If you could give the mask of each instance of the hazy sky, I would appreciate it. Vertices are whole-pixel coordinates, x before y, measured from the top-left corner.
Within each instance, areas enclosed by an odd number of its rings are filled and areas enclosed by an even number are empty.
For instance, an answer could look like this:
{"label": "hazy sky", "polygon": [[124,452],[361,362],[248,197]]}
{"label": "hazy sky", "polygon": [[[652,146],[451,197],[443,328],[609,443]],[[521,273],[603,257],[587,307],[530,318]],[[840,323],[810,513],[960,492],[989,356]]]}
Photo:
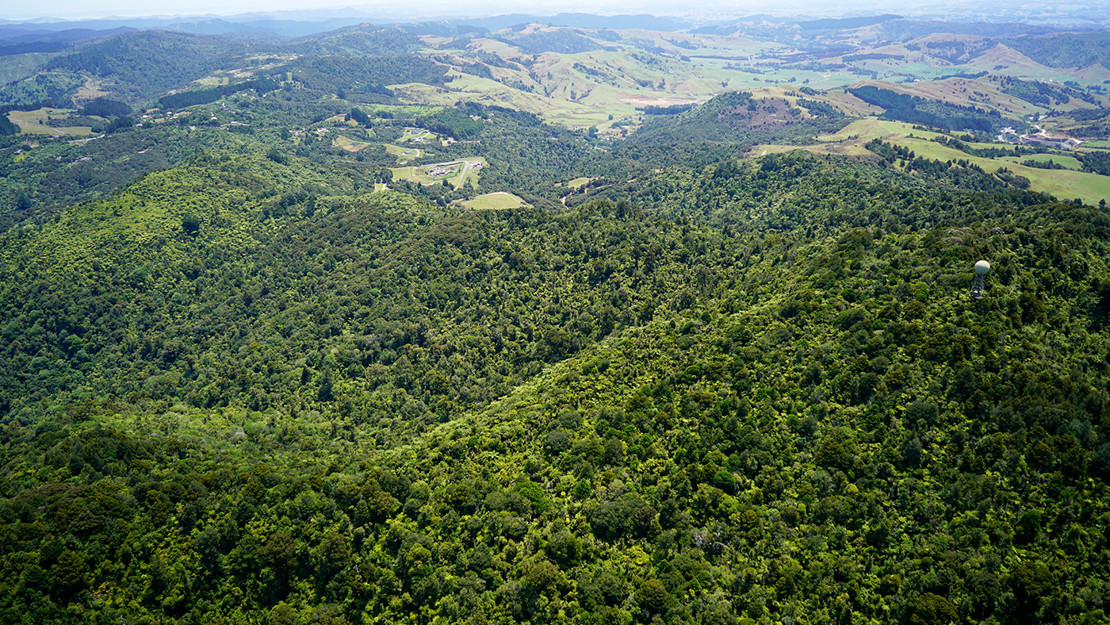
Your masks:
{"label": "hazy sky", "polygon": [[[360,13],[406,16],[478,15],[482,16],[511,13],[553,14],[564,11],[576,11],[596,13],[649,13],[674,15],[691,13],[690,4],[678,1],[640,0],[542,0],[538,2],[514,2],[510,0],[419,0],[415,2],[344,2],[340,0],[311,3],[304,0],[164,0],[154,3],[137,0],[107,0],[96,2],[85,0],[54,0],[48,3],[7,3],[8,7],[0,9],[0,18],[23,19],[35,17],[64,18],[100,18],[109,16],[194,15],[210,14],[229,15],[251,12],[268,12],[298,10],[318,11],[328,9]],[[740,14],[774,11],[783,7],[783,2],[760,2],[751,0],[725,1],[710,0],[697,4],[700,12]],[[814,6],[815,12],[828,12],[819,8],[821,3],[786,0],[796,7]]]}
{"label": "hazy sky", "polygon": [[415,2],[346,2],[339,0],[313,3],[305,0],[165,0],[155,3],[139,0],[54,0],[43,4],[8,0],[0,10],[0,19],[60,18],[67,19],[102,18],[112,16],[234,15],[249,12],[266,12],[298,10],[312,11],[314,15],[295,16],[301,18],[322,18],[321,10],[331,8],[340,13],[403,19],[452,16],[484,16],[509,13],[552,14],[563,11],[577,11],[604,14],[627,13],[647,13],[709,19],[757,13],[827,15],[891,12],[900,14],[962,17],[977,16],[985,19],[1022,16],[1080,15],[1091,12],[1105,14],[1110,0],[1097,0],[1032,3],[1019,0],[998,0],[988,3],[970,0],[884,0],[843,0],[833,3],[804,0],[701,0],[697,3],[674,0],[545,0],[530,3],[508,0],[419,0]]}

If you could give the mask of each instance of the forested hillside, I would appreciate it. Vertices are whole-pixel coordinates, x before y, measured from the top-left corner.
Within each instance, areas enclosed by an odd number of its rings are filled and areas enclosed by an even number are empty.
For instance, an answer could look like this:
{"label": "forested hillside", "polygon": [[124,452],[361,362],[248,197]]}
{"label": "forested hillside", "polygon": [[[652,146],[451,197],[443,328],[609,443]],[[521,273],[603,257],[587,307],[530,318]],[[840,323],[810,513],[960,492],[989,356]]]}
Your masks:
{"label": "forested hillside", "polygon": [[723,94],[692,110],[676,115],[651,120],[630,137],[629,144],[634,145],[656,146],[680,143],[717,144],[723,143],[749,145],[761,142],[774,141],[786,143],[806,143],[815,135],[837,131],[849,122],[836,114],[806,117],[801,109],[790,106],[786,100],[753,99],[750,93],[738,92]]}
{"label": "forested hillside", "polygon": [[[43,58],[1,61],[0,143],[0,624],[548,623],[789,624],[1105,623],[1110,584],[1110,221],[1102,74],[1050,68],[1063,62],[1042,28],[1011,24],[982,27],[1038,60],[1014,59],[985,37],[919,39],[973,28],[885,16],[807,21],[762,16],[694,30],[667,18],[563,14],[542,25],[529,15],[386,27],[364,24],[292,39],[258,32],[213,37],[151,30],[76,39]],[[1041,133],[1077,132],[1088,141],[1072,151],[1028,142],[1033,122]],[[991,262],[981,300],[969,296],[976,260]]]}
{"label": "forested hillside", "polygon": [[939,128],[954,130],[974,130],[984,132],[992,132],[1001,128],[1005,123],[997,112],[990,112],[975,108],[958,106],[924,99],[870,86],[863,86],[851,90],[852,94],[869,103],[885,109],[884,117]]}
{"label": "forested hillside", "polygon": [[242,50],[242,45],[224,38],[198,36],[166,32],[142,31],[117,36],[52,60],[46,68],[88,73],[108,79],[117,93],[125,99],[132,100],[153,95],[203,77],[230,59],[232,55]]}
{"label": "forested hillside", "polygon": [[[316,173],[304,162],[214,154],[136,183],[109,199],[76,207],[40,229],[7,233],[1,241],[4,326],[2,565],[10,574],[0,593],[5,622],[70,622],[86,611],[108,620],[275,622],[576,621],[769,622],[804,616],[813,622],[1101,621],[1107,571],[1100,557],[1110,526],[1106,378],[1110,297],[1106,213],[1025,193],[987,194],[900,185],[883,169],[798,156],[693,171],[668,194],[649,182],[633,203],[598,201],[562,211],[471,212],[439,208],[399,193],[319,197],[297,190]],[[971,263],[982,256],[994,264],[983,301],[967,299]]]}

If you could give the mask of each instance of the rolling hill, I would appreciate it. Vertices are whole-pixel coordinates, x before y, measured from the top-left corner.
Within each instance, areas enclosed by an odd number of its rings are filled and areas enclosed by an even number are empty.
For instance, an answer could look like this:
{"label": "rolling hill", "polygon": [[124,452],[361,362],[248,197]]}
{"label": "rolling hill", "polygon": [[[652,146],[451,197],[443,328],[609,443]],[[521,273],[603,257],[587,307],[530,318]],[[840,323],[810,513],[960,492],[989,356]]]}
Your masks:
{"label": "rolling hill", "polygon": [[[211,35],[147,30],[74,41],[55,53],[2,57],[13,78],[0,92],[0,353],[0,623],[650,623],[750,625],[768,623],[1104,623],[1110,584],[1105,549],[1110,532],[1110,160],[1101,66],[1059,67],[1058,42],[1099,42],[1093,34],[1046,35],[1040,27],[929,22],[886,15],[830,20],[756,16],[698,28],[667,18],[562,14],[385,26],[344,23],[331,32],[274,18],[280,37],[236,21],[193,19],[182,28],[230,32]],[[969,294],[976,261],[990,261],[981,299]],[[1075,150],[1043,145],[1062,131],[1084,138]]]}

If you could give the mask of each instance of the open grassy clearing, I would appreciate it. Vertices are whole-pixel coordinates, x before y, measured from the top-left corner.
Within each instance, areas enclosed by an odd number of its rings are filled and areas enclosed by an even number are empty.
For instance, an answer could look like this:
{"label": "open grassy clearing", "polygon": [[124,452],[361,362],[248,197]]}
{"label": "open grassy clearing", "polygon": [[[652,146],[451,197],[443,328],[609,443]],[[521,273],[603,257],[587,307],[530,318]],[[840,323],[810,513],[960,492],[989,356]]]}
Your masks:
{"label": "open grassy clearing", "polygon": [[825,142],[858,141],[865,143],[873,139],[886,139],[909,136],[924,137],[930,139],[941,136],[942,133],[916,129],[909,123],[871,118],[865,118],[852,122],[835,134],[817,136],[818,141]]}
{"label": "open grassy clearing", "polygon": [[934,142],[910,138],[902,138],[891,142],[910,148],[919,156],[943,161],[964,159],[977,165],[990,172],[1002,167],[1029,179],[1031,183],[1031,190],[1048,193],[1061,199],[1071,199],[1078,198],[1089,204],[1096,204],[1101,200],[1110,198],[1110,177],[1086,172],[1067,170],[1050,170],[1024,166],[1001,159],[993,159],[970,156],[963,152]]}
{"label": "open grassy clearing", "polygon": [[[819,154],[831,154],[849,156],[865,156],[871,153],[863,146],[874,138],[910,148],[919,157],[943,161],[967,160],[992,173],[1002,167],[1029,179],[1032,190],[1047,193],[1062,199],[1081,198],[1085,203],[1096,204],[1103,199],[1110,199],[1110,177],[1079,171],[1079,163],[1074,157],[1060,154],[1026,155],[1015,157],[984,158],[970,155],[931,140],[944,134],[916,129],[907,123],[867,118],[852,123],[837,133],[817,137],[818,143],[808,146],[764,145],[755,146],[746,153],[750,156],[756,157],[802,149]],[[1053,170],[1024,166],[1018,163],[1028,159],[1056,162],[1069,169]],[[977,143],[973,147],[1012,147],[1007,144]]]}
{"label": "open grassy clearing", "polygon": [[573,189],[577,189],[583,185],[587,184],[593,180],[593,178],[587,177],[579,177],[564,183],[566,187]]}
{"label": "open grassy clearing", "polygon": [[1062,82],[1066,80],[1076,80],[1089,83],[1102,82],[1110,77],[1110,70],[1097,65],[1089,68],[1057,68],[1046,66],[1003,44],[998,44],[992,50],[960,67],[970,72],[986,71],[997,74],[1002,73],[1006,75],[1028,80],[1040,80],[1050,82]]}
{"label": "open grassy clearing", "polygon": [[346,136],[340,135],[333,140],[333,145],[345,151],[354,153],[366,148],[373,144],[366,142],[352,139]]}
{"label": "open grassy clearing", "polygon": [[872,154],[860,144],[850,143],[819,143],[805,146],[770,144],[765,144],[753,146],[746,151],[745,155],[749,157],[759,157],[771,154],[783,154],[798,150],[802,150],[816,154],[857,157],[864,157]]}
{"label": "open grassy clearing", "polygon": [[1031,161],[1041,163],[1054,163],[1067,169],[1072,170],[1080,170],[1082,166],[1080,162],[1075,157],[1057,154],[1036,154],[1017,157],[1002,157],[997,159],[1014,163],[1020,163],[1026,161]]}
{"label": "open grassy clearing", "polygon": [[[505,58],[526,64],[528,70],[518,67],[491,67],[492,78],[503,87],[525,95],[584,105],[618,117],[624,117],[632,113],[632,108],[620,105],[622,100],[639,96],[671,98],[675,97],[704,99],[722,89],[722,76],[713,74],[717,71],[712,65],[706,65],[707,73],[696,63],[676,58],[679,49],[660,38],[658,47],[675,51],[673,55],[658,54],[630,46],[601,42],[607,49],[570,54],[544,53],[528,59],[518,51],[505,48],[505,43],[480,40],[476,43],[480,51],[499,53]],[[450,85],[451,89],[497,88],[474,81],[474,77],[459,76]]]}
{"label": "open grassy clearing", "polygon": [[822,73],[815,70],[807,70],[784,67],[769,66],[764,68],[760,68],[759,73],[746,72],[731,70],[729,76],[729,89],[756,89],[768,86],[783,86],[795,88],[799,86],[805,85],[820,89],[828,89],[840,87],[858,82],[859,76],[851,74],[839,73]]}
{"label": "open grassy clearing", "polygon": [[724,83],[720,90],[755,89],[768,86],[782,86],[795,88],[803,85],[823,90],[837,88],[857,83],[861,80],[859,75],[839,70],[821,71],[815,68],[803,68],[793,67],[774,58],[715,58],[693,55],[691,59],[697,70]]}
{"label": "open grassy clearing", "polygon": [[727,78],[716,65],[692,63],[669,56],[649,55],[641,50],[628,50],[614,51],[602,50],[570,55],[545,57],[543,71],[547,77],[543,82],[543,88],[556,97],[606,106],[615,103],[614,98],[629,97],[640,95],[706,99],[724,89],[722,82]]}
{"label": "open grassy clearing", "polygon": [[73,98],[79,102],[93,99],[110,95],[110,91],[105,88],[104,80],[99,78],[91,77],[87,77],[84,84],[78,89]]}
{"label": "open grassy clearing", "polygon": [[[536,114],[548,122],[568,127],[588,127],[605,123],[610,113],[598,107],[545,96],[542,92],[531,93],[512,88],[493,80],[452,71],[448,74],[453,77],[448,89],[420,84],[399,85],[394,91],[403,100],[414,103],[441,106],[450,106],[460,99],[471,100],[484,104],[504,106]],[[631,114],[635,108],[623,104],[626,114]]]}
{"label": "open grassy clearing", "polygon": [[505,192],[494,192],[477,196],[469,200],[460,201],[459,204],[469,209],[476,210],[508,210],[529,206],[523,199],[513,194]]}
{"label": "open grassy clearing", "polygon": [[404,147],[391,144],[385,144],[384,146],[388,154],[397,156],[398,165],[426,156],[428,154],[424,149],[413,147]]}
{"label": "open grassy clearing", "polygon": [[480,171],[486,164],[484,157],[468,157],[458,160],[428,165],[391,168],[393,175],[393,180],[406,180],[425,185],[446,183],[458,189],[468,184],[476,186]]}
{"label": "open grassy clearing", "polygon": [[469,42],[467,48],[481,52],[495,54],[501,57],[510,59],[516,57],[522,56],[524,53],[518,48],[501,40],[485,38],[476,38]]}
{"label": "open grassy clearing", "polygon": [[66,117],[75,112],[71,109],[44,108],[31,111],[12,111],[8,113],[8,120],[19,126],[22,133],[26,134],[47,135],[58,137],[65,136],[87,136],[92,134],[92,129],[88,126],[54,127],[45,124],[49,117]]}
{"label": "open grassy clearing", "polygon": [[[645,52],[596,51],[570,55],[542,53],[527,72],[514,69],[496,67],[492,69],[495,80],[455,71],[449,73],[452,79],[445,88],[417,84],[397,85],[394,89],[406,102],[447,106],[462,98],[532,112],[551,123],[573,128],[606,127],[611,121],[635,118],[641,100],[700,102],[726,89],[727,76],[715,75],[719,70],[707,65],[708,73],[691,64],[665,57],[657,57],[658,67],[643,62]],[[493,47],[504,46],[498,41]]]}
{"label": "open grassy clearing", "polygon": [[219,86],[223,86],[229,84],[229,78],[225,75],[211,75],[194,81],[192,85],[203,88],[207,88]]}
{"label": "open grassy clearing", "polygon": [[346,125],[353,128],[357,128],[359,124],[356,120],[347,120],[347,114],[342,113],[340,114],[334,115],[323,120],[324,123]]}

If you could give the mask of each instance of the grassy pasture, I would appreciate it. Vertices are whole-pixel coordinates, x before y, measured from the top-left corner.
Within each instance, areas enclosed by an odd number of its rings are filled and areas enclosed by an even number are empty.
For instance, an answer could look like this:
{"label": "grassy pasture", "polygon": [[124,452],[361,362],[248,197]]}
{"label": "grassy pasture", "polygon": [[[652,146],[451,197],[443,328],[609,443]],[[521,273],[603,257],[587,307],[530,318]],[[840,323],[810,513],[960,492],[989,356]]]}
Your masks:
{"label": "grassy pasture", "polygon": [[521,198],[508,192],[495,192],[477,196],[469,200],[460,201],[459,204],[471,210],[509,210],[524,207],[529,205]]}
{"label": "grassy pasture", "polygon": [[872,154],[860,144],[842,142],[840,143],[821,143],[805,146],[766,144],[754,146],[748,149],[745,155],[751,157],[759,157],[771,154],[782,154],[791,152],[795,150],[802,150],[816,154],[858,157],[865,157]]}
{"label": "grassy pasture", "polygon": [[1081,170],[1081,163],[1075,157],[1066,155],[1056,154],[1035,154],[1016,157],[1002,157],[996,160],[1007,161],[1013,163],[1020,163],[1026,161],[1030,161],[1042,163],[1054,163],[1063,167],[1069,170]]}
{"label": "grassy pasture", "polygon": [[226,76],[220,76],[213,75],[204,77],[194,81],[193,84],[203,88],[207,88],[219,86],[223,86],[229,84],[229,78]]}
{"label": "grassy pasture", "polygon": [[[608,121],[609,109],[595,100],[588,103],[545,96],[542,91],[531,93],[509,87],[496,81],[466,74],[459,74],[449,85],[480,102],[507,106],[539,115],[547,121],[568,127],[586,127],[603,124]],[[620,117],[632,113],[634,108],[617,102],[615,106],[621,109],[613,117]],[[448,100],[452,103],[461,96],[453,91],[446,94]],[[601,94],[590,94],[597,98]]]}
{"label": "grassy pasture", "polygon": [[354,153],[372,145],[367,142],[355,140],[345,136],[341,135],[334,138],[333,145],[345,151]]}
{"label": "grassy pasture", "polygon": [[[852,123],[837,133],[819,136],[817,144],[809,146],[759,145],[748,151],[748,155],[755,157],[801,149],[820,154],[833,154],[851,156],[865,156],[870,154],[863,146],[869,141],[876,138],[909,148],[919,157],[944,161],[963,159],[979,166],[990,173],[1003,167],[1030,180],[1032,190],[1047,193],[1062,199],[1081,198],[1085,203],[1096,204],[1103,199],[1110,199],[1110,177],[1079,171],[1079,164],[1075,157],[1060,154],[1030,155],[1018,157],[987,158],[972,156],[959,150],[931,141],[941,133],[913,129],[911,124],[865,117]],[[1051,170],[1019,165],[1025,159],[1056,162],[1069,169]],[[974,143],[974,148],[1009,147],[1008,144]]]}
{"label": "grassy pasture", "polygon": [[1047,193],[1061,199],[1071,199],[1078,198],[1089,204],[1096,204],[1103,199],[1110,199],[1110,178],[1092,173],[1069,170],[1052,170],[1023,166],[1007,160],[986,158],[970,156],[963,152],[931,141],[907,138],[901,138],[890,142],[910,148],[919,156],[943,161],[964,159],[977,165],[990,172],[1003,167],[1030,180],[1032,190]]}
{"label": "grassy pasture", "polygon": [[404,147],[391,144],[384,144],[388,154],[396,156],[398,164],[402,164],[423,157],[428,154],[425,150],[414,147]]}
{"label": "grassy pasture", "polygon": [[852,122],[836,133],[817,136],[819,142],[839,142],[848,141],[865,143],[873,139],[889,140],[895,138],[912,136],[930,139],[944,135],[936,132],[914,129],[912,124],[869,117]]}
{"label": "grassy pasture", "polygon": [[[840,67],[841,57],[822,63],[799,63],[791,46],[733,36],[622,31],[623,41],[602,42],[606,49],[570,54],[544,53],[532,56],[504,42],[493,39],[473,39],[467,48],[451,51],[461,61],[470,61],[474,54],[489,53],[527,64],[527,70],[515,65],[491,68],[494,80],[452,70],[444,87],[418,84],[390,85],[405,102],[448,107],[461,98],[533,112],[551,123],[578,128],[596,126],[603,131],[611,120],[636,120],[635,102],[641,99],[682,99],[702,101],[728,90],[796,89],[804,85],[835,91],[812,98],[829,102],[851,115],[872,113],[874,109],[839,90],[850,85],[866,84],[869,70],[883,88],[959,104],[995,108],[1017,117],[1045,110],[1001,91],[1001,85],[988,77],[966,78],[979,71],[1052,81],[1102,82],[1101,75],[1085,75],[1091,71],[1044,67],[1002,45],[958,65],[942,64],[927,52],[913,52],[901,44],[873,49],[897,58],[855,59]],[[1053,107],[1059,110],[1090,105],[1075,103]],[[855,43],[867,49],[868,43],[862,39]],[[648,42],[654,47],[650,52],[641,47]]]}
{"label": "grassy pasture", "polygon": [[92,132],[91,127],[87,126],[57,127],[49,126],[45,123],[50,116],[60,117],[69,115],[76,112],[71,109],[42,108],[32,111],[12,111],[8,113],[8,119],[13,123],[19,126],[22,133],[26,134],[47,135],[58,137],[69,136],[89,136]]}
{"label": "grassy pasture", "polygon": [[73,98],[78,101],[86,101],[105,96],[110,95],[109,90],[105,89],[104,79],[88,77],[83,85],[79,88]]}

